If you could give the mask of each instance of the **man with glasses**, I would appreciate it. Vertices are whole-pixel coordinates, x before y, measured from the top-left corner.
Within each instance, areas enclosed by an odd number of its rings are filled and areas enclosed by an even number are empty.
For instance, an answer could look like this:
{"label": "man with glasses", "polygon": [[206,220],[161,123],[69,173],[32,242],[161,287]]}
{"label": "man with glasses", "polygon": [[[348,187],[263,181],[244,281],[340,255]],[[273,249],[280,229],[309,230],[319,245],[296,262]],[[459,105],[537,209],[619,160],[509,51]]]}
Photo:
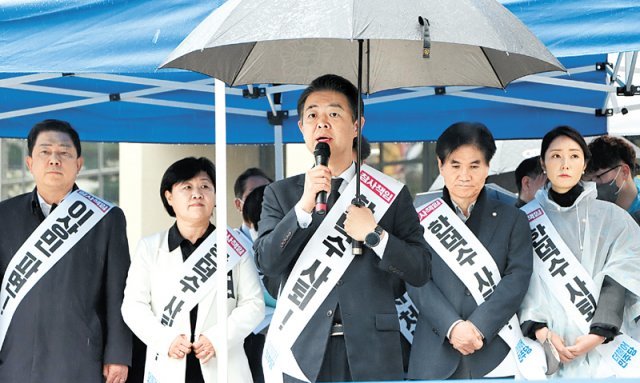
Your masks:
{"label": "man with glasses", "polygon": [[629,212],[640,225],[640,180],[634,177],[636,166],[636,153],[632,146],[624,139],[611,136],[602,136],[591,142],[589,146],[592,156],[585,173],[584,180],[596,182],[598,191],[598,199],[613,202]]}

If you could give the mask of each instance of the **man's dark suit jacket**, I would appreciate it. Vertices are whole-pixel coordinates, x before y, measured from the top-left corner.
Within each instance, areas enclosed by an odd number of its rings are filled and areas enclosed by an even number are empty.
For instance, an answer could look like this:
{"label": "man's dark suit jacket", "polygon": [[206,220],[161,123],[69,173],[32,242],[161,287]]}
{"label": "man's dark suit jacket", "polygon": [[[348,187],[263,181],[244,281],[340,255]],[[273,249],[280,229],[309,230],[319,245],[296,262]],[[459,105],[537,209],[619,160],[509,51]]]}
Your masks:
{"label": "man's dark suit jacket", "polygon": [[[413,379],[446,379],[452,375],[464,357],[473,378],[481,378],[499,365],[511,348],[496,334],[519,309],[528,287],[533,265],[533,256],[529,226],[524,212],[498,201],[489,199],[483,189],[466,223],[466,224],[492,256],[501,274],[501,280],[490,297],[479,307],[466,287],[440,257],[434,251],[432,262],[432,279],[421,288],[409,288],[410,295],[420,312],[411,352],[408,378]],[[483,347],[469,356],[464,356],[454,349],[447,338],[447,332],[453,323],[459,319],[471,321],[485,337]],[[453,208],[447,189],[443,193],[443,199]]]}
{"label": "man's dark suit jacket", "polygon": [[[313,316],[295,343],[292,350],[302,370],[311,381],[315,381],[323,360],[336,306],[340,306],[347,354],[353,380],[400,380],[404,379],[401,343],[401,337],[394,299],[405,291],[404,281],[420,286],[428,280],[430,265],[430,256],[423,237],[423,232],[407,188],[403,187],[397,198],[378,224],[389,234],[389,241],[381,260],[373,251],[365,247],[363,255],[356,256],[340,280]],[[270,184],[266,187],[259,229],[259,237],[255,244],[256,258],[259,269],[268,276],[286,278],[301,252],[324,218],[314,213],[311,225],[306,230],[299,227],[294,207],[303,194],[304,174]]]}
{"label": "man's dark suit jacket", "polygon": [[[131,365],[132,334],[122,319],[120,312],[126,278],[130,262],[126,232],[125,218],[121,209],[115,207],[42,277],[25,297],[16,310],[0,353],[0,382],[40,383],[44,382],[59,383],[103,383],[102,364],[118,364]],[[35,191],[0,202],[0,279],[2,278],[12,257],[31,234],[44,219]]]}

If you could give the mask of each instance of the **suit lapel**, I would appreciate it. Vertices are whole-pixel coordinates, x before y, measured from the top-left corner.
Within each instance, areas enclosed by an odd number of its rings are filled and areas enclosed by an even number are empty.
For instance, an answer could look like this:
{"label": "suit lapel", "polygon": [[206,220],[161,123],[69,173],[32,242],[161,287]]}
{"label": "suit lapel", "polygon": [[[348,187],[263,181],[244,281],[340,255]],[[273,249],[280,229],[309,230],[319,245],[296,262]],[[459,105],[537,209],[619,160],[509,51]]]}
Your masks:
{"label": "suit lapel", "polygon": [[499,220],[495,202],[488,198],[486,191],[484,187],[479,196],[475,206],[467,222],[467,225],[485,247],[490,243],[497,229]]}
{"label": "suit lapel", "polygon": [[[211,307],[215,302],[214,300],[217,295],[217,288],[215,287],[198,303],[198,313],[195,330],[197,335],[202,332],[203,325],[205,320],[210,313]],[[217,312],[218,311],[214,310],[213,315]],[[213,282],[217,284],[216,280]]]}
{"label": "suit lapel", "polygon": [[173,251],[169,251],[168,242],[168,231],[167,231],[162,241],[159,251],[164,264],[167,266],[167,270],[172,270],[172,275],[175,275],[174,279],[178,278],[182,270],[183,264],[181,250],[179,246],[175,249]]}
{"label": "suit lapel", "polygon": [[[169,251],[168,244],[168,231],[159,250],[162,256],[165,260],[167,270],[171,270],[172,281],[176,282],[184,269],[184,263],[182,257],[181,249],[179,246],[172,251]],[[206,295],[198,304],[198,312],[195,330],[196,331],[196,335],[201,332],[204,322],[215,299],[217,290],[214,287],[211,292]],[[184,313],[187,315],[182,315],[181,324],[185,329],[190,329],[189,318],[189,313]],[[176,283],[167,283],[167,288],[172,289],[176,287]],[[174,291],[168,291],[173,295]]]}
{"label": "suit lapel", "polygon": [[[490,243],[498,227],[499,220],[495,202],[488,198],[485,187],[478,196],[478,197],[471,213],[465,224],[480,241],[485,247]],[[455,211],[455,208],[452,202],[448,191],[445,186],[443,190],[443,198],[450,208]]]}

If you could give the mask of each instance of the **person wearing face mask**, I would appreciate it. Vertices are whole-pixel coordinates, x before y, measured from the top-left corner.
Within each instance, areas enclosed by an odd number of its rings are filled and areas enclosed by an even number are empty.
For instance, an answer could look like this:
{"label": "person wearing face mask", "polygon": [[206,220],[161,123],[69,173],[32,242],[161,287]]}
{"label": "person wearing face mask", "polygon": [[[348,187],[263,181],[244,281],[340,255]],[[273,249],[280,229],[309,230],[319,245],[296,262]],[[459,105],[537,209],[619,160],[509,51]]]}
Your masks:
{"label": "person wearing face mask", "polygon": [[582,136],[573,128],[561,126],[547,133],[543,139],[541,149],[541,164],[549,181],[546,187],[538,191],[534,200],[522,208],[528,216],[534,251],[534,273],[519,316],[524,334],[556,349],[562,364],[554,377],[595,377],[622,376],[616,360],[616,351],[623,343],[638,344],[627,333],[635,333],[640,310],[638,297],[640,293],[640,243],[636,240],[640,235],[640,229],[626,212],[616,205],[596,199],[596,184],[581,179],[592,155]]}
{"label": "person wearing face mask", "polygon": [[593,157],[588,165],[584,179],[595,182],[598,192],[598,199],[613,202],[629,212],[640,225],[640,179],[633,178],[636,169],[635,156],[635,151],[631,145],[622,138],[610,136],[603,136],[594,140],[588,145]]}

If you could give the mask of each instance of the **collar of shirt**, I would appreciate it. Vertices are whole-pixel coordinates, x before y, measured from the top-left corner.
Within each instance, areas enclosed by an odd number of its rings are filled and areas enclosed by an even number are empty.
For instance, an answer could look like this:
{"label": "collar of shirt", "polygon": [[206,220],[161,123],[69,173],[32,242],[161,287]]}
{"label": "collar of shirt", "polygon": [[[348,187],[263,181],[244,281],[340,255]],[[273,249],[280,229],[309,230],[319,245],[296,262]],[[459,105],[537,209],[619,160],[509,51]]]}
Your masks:
{"label": "collar of shirt", "polygon": [[636,178],[634,178],[634,183],[636,187],[636,190],[638,190],[638,193],[636,197],[633,201],[632,203],[627,210],[630,213],[634,213],[639,210],[640,210],[640,179]]}
{"label": "collar of shirt", "polygon": [[182,236],[177,226],[177,222],[169,229],[168,238],[168,243],[169,251],[174,251],[179,245],[183,256],[183,260],[187,258],[215,229],[214,225],[210,223],[207,229],[203,235],[193,244]]}
{"label": "collar of shirt", "polygon": [[[42,212],[45,218],[50,214],[52,205],[48,204],[38,192],[36,192],[39,205]],[[60,202],[60,203],[73,191],[74,190],[70,191],[64,196]]]}
{"label": "collar of shirt", "polygon": [[[466,222],[468,218],[469,217],[465,216],[462,210],[459,206],[459,205],[454,202],[453,199],[451,201],[455,209],[455,212],[458,217],[464,222]],[[469,216],[470,216],[477,201],[475,201],[469,205],[468,210]]]}
{"label": "collar of shirt", "polygon": [[342,173],[337,177],[334,178],[343,178],[341,179],[348,181],[346,182],[342,182],[338,192],[342,193],[345,190],[348,184],[352,179],[355,175],[355,164],[353,161],[350,167],[349,167]]}
{"label": "collar of shirt", "polygon": [[251,230],[244,222],[238,229],[239,232],[252,242],[253,242],[251,235]]}

